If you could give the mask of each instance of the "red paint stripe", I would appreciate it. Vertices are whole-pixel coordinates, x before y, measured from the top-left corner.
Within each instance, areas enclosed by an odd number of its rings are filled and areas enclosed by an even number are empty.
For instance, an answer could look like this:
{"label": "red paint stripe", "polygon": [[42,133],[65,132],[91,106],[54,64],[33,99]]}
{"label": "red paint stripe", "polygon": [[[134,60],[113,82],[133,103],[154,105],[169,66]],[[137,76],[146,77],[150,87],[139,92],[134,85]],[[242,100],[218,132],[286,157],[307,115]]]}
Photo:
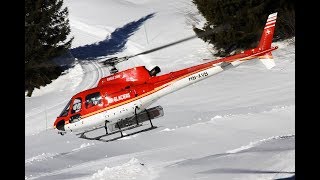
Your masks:
{"label": "red paint stripe", "polygon": [[267,29],[275,26],[275,24],[272,25],[268,26],[267,26],[263,29]]}
{"label": "red paint stripe", "polygon": [[268,22],[267,21],[266,25],[275,24],[276,22],[276,20]]}
{"label": "red paint stripe", "polygon": [[277,18],[276,16],[274,17],[269,18],[268,17],[267,22],[274,20],[278,19]]}

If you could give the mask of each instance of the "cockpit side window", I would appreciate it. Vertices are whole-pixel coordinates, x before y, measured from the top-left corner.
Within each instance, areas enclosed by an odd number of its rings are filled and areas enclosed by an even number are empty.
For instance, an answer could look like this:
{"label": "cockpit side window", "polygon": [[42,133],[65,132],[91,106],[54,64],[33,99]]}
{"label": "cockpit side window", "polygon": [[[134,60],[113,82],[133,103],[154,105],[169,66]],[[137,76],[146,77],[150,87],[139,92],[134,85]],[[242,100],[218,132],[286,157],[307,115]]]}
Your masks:
{"label": "cockpit side window", "polygon": [[81,98],[77,98],[75,99],[74,99],[72,107],[71,114],[73,114],[79,112],[81,109],[81,101],[82,103]]}
{"label": "cockpit side window", "polygon": [[67,116],[70,108],[71,100],[70,100],[65,107],[59,116],[60,117],[62,117]]}
{"label": "cockpit side window", "polygon": [[102,99],[100,93],[101,92],[97,92],[90,94],[86,96],[85,101],[85,105],[87,109],[91,107],[95,106],[102,103]]}

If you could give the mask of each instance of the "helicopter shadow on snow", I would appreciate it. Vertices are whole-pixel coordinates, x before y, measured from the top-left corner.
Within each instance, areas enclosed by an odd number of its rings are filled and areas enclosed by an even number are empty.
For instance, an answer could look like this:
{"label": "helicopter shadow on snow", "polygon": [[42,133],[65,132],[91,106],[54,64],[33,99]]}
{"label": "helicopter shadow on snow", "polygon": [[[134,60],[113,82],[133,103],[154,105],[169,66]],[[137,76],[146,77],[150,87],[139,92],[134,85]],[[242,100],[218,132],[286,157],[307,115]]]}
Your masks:
{"label": "helicopter shadow on snow", "polygon": [[102,57],[109,56],[113,55],[124,50],[127,42],[130,36],[132,36],[140,27],[145,21],[153,17],[154,17],[155,13],[151,13],[151,14],[145,16],[136,21],[131,22],[121,27],[116,29],[109,35],[103,40],[96,43],[86,45],[71,49],[71,53],[74,57],[79,59],[80,60],[96,60]]}

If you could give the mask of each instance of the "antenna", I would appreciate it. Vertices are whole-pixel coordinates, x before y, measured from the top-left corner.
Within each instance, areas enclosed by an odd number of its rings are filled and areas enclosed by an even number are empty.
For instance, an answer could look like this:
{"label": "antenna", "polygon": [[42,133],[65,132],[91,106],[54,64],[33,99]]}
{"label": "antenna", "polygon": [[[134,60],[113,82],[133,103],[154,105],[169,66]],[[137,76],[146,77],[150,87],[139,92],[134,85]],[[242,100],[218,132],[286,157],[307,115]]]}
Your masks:
{"label": "antenna", "polygon": [[145,24],[144,23],[144,28],[147,42],[148,46],[149,44],[149,42],[147,33]]}

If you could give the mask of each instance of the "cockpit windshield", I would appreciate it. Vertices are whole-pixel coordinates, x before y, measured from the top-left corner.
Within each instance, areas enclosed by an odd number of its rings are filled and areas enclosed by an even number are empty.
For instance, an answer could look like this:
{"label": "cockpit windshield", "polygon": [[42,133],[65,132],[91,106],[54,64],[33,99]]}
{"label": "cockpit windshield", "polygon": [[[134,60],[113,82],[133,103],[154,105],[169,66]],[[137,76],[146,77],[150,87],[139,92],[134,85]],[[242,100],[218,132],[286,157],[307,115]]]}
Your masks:
{"label": "cockpit windshield", "polygon": [[65,107],[59,116],[60,117],[67,116],[68,114],[68,112],[70,108],[71,100],[70,100]]}

